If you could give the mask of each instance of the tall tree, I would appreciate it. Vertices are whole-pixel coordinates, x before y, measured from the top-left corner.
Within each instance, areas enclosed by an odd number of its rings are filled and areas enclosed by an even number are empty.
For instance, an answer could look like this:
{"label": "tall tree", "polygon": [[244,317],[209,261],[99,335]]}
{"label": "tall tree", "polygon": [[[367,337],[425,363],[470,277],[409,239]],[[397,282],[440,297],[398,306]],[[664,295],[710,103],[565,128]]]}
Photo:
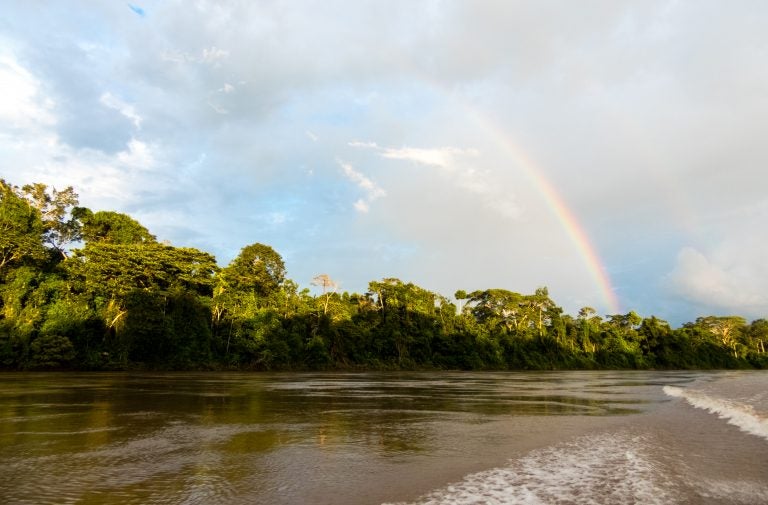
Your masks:
{"label": "tall tree", "polygon": [[31,206],[29,202],[17,194],[17,189],[0,178],[0,275],[7,266],[14,263],[20,263],[23,259],[38,260],[45,258],[45,249],[43,245],[43,236],[45,229],[38,210]]}
{"label": "tall tree", "polygon": [[271,247],[260,243],[256,243],[243,248],[240,253],[222,272],[223,278],[230,289],[242,292],[250,292],[262,297],[267,297],[276,292],[285,280],[285,267],[282,257]]}
{"label": "tall tree", "polygon": [[765,353],[766,344],[768,344],[768,320],[764,319],[757,319],[750,324],[747,332],[749,339],[751,348],[760,355]]}
{"label": "tall tree", "polygon": [[459,303],[459,313],[463,312],[463,306],[462,301],[467,299],[469,297],[468,296],[465,290],[457,290],[454,295],[454,297]]}
{"label": "tall tree", "polygon": [[81,235],[81,224],[72,212],[78,204],[78,196],[70,186],[61,191],[48,187],[41,183],[22,186],[22,193],[34,208],[38,209],[44,228],[44,241],[60,254],[63,258],[67,257],[65,246],[80,239]]}
{"label": "tall tree", "polygon": [[87,292],[109,298],[119,298],[134,290],[157,291],[167,291],[172,288],[182,288],[201,295],[210,296],[214,281],[213,276],[217,268],[214,256],[192,248],[177,248],[161,244],[133,244],[91,243],[83,249],[74,251],[74,255],[66,263],[67,269],[74,277],[83,281]]}
{"label": "tall tree", "polygon": [[313,278],[311,284],[320,287],[322,291],[323,305],[323,315],[327,314],[329,303],[331,298],[336,292],[338,288],[338,284],[326,274],[321,274]]}
{"label": "tall tree", "polygon": [[541,287],[536,289],[535,293],[527,297],[527,303],[535,312],[537,316],[537,326],[540,338],[544,336],[544,331],[543,327],[544,323],[544,314],[555,307],[555,303],[549,298],[548,289],[545,287]]}
{"label": "tall tree", "polygon": [[76,207],[73,211],[73,216],[82,223],[82,238],[89,243],[98,242],[114,244],[135,244],[156,243],[156,237],[137,221],[126,214],[110,211],[99,211],[94,213],[89,209],[82,207]]}
{"label": "tall tree", "polygon": [[472,304],[470,311],[480,324],[486,324],[489,328],[502,327],[508,332],[523,330],[530,322],[530,314],[526,307],[526,297],[521,294],[502,289],[490,289],[481,291],[476,291],[469,294],[468,306]]}
{"label": "tall tree", "polygon": [[723,346],[729,348],[735,357],[738,357],[738,338],[742,329],[746,326],[745,318],[738,316],[709,316],[697,318],[696,323],[718,339]]}
{"label": "tall tree", "polygon": [[602,323],[602,319],[594,308],[587,306],[579,310],[577,318],[577,326],[579,333],[580,344],[584,352],[595,353],[597,349],[596,343],[594,341],[599,334]]}

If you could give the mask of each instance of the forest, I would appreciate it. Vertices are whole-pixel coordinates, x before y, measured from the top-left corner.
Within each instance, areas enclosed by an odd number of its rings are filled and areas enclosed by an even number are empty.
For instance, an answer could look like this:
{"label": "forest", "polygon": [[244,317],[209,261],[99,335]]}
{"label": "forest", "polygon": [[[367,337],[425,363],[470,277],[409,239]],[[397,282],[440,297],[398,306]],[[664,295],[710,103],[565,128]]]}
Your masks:
{"label": "forest", "polygon": [[705,316],[676,328],[655,316],[643,317],[634,312],[601,316],[587,306],[574,315],[565,314],[543,286],[530,295],[498,288],[454,293],[454,300],[394,277],[370,282],[365,293],[340,292],[331,276],[321,273],[314,278],[315,294],[288,278],[282,257],[271,246],[259,243],[248,244],[227,266],[221,267],[211,253],[161,242],[131,216],[113,211],[94,211],[81,206],[72,186],[60,191],[40,183],[18,187],[0,179],[0,369],[11,370],[522,370],[589,369],[691,369],[768,368],[768,319],[748,322],[741,316]]}

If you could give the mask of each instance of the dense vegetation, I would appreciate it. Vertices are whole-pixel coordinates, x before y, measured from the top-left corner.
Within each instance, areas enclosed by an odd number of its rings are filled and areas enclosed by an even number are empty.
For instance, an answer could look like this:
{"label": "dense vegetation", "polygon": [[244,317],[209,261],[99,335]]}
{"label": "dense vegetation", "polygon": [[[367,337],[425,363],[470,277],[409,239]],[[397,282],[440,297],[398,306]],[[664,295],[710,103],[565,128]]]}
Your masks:
{"label": "dense vegetation", "polygon": [[142,368],[182,369],[197,368],[298,369],[399,369],[718,368],[768,368],[765,345],[768,340],[768,321],[762,318],[749,324],[741,317],[702,317],[677,329],[655,317],[643,318],[632,312],[602,318],[587,306],[575,316],[567,315],[550,299],[546,287],[527,295],[499,289],[455,293],[459,308],[445,297],[395,278],[370,282],[367,293],[340,293],[329,275],[318,275],[313,282],[319,293],[314,296],[287,278],[282,257],[267,244],[248,244],[228,266],[220,268],[207,252],[160,243],[144,226],[125,214],[82,208],[72,187],[59,192],[40,183],[19,188],[0,180],[0,369],[70,368],[96,370]]}

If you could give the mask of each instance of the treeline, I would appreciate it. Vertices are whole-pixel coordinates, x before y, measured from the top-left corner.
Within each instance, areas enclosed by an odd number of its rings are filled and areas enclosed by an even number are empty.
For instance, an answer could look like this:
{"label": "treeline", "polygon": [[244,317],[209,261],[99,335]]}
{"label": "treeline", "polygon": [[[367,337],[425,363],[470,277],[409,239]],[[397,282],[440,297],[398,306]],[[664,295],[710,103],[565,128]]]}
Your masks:
{"label": "treeline", "polygon": [[144,226],[125,214],[108,211],[94,212],[78,205],[78,196],[71,187],[59,192],[40,183],[19,188],[0,180],[0,368],[113,370],[142,368],[163,369],[459,369],[748,368],[767,368],[768,321],[761,319],[748,323],[742,317],[704,317],[675,329],[656,317],[643,318],[632,312],[601,317],[587,306],[574,316],[563,313],[543,287],[528,295],[497,289],[455,293],[458,306],[445,297],[395,278],[371,282],[366,293],[339,293],[333,279],[324,273],[313,280],[319,294],[314,296],[287,278],[282,257],[269,246],[257,243],[245,247],[228,266],[220,268],[211,254],[192,248],[180,248],[159,242]]}

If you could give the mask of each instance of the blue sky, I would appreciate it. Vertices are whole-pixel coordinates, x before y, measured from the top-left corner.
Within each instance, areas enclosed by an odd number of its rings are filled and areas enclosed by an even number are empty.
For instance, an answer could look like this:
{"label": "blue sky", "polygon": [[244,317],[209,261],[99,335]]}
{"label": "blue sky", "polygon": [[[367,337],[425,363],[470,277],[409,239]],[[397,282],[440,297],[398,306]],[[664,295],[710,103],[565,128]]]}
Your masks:
{"label": "blue sky", "polygon": [[547,179],[582,227],[608,275],[622,309],[657,315],[677,324],[707,314],[740,314],[749,318],[768,317],[768,196],[766,121],[768,114],[768,5],[759,1],[635,1],[585,2],[331,1],[315,2],[15,2],[5,8],[0,29],[0,176],[14,183],[42,182],[58,187],[74,185],[84,206],[130,213],[163,240],[212,252],[223,266],[244,246],[258,241],[275,247],[286,260],[289,276],[304,287],[320,272],[332,276],[344,290],[365,291],[368,281],[394,276],[450,296],[458,289],[504,288],[526,293],[547,285],[553,298],[572,314],[586,304],[610,313],[610,304],[560,219],[507,144],[513,144],[531,160],[537,176]]}

